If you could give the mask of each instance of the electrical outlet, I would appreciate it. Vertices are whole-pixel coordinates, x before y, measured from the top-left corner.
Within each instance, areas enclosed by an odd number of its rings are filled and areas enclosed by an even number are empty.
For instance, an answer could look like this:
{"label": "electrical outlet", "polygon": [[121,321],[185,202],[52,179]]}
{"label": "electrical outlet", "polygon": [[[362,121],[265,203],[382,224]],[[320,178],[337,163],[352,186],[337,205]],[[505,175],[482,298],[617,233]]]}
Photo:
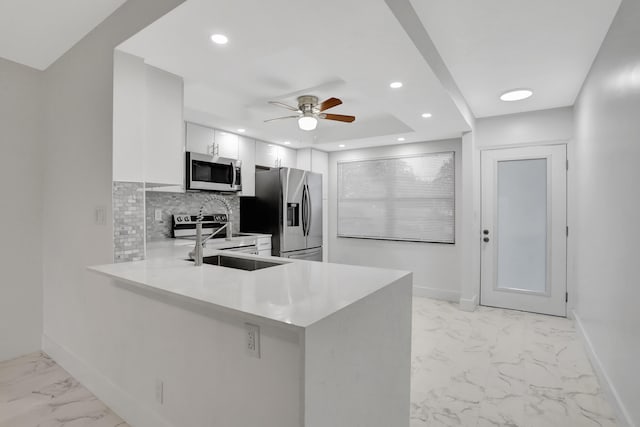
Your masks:
{"label": "electrical outlet", "polygon": [[162,209],[158,209],[160,208],[156,209],[155,210],[155,221],[158,222],[162,222]]}
{"label": "electrical outlet", "polygon": [[164,388],[163,381],[159,379],[156,379],[155,390],[155,399],[157,403],[162,405],[163,404],[164,396],[163,397]]}
{"label": "electrical outlet", "polygon": [[245,323],[246,339],[246,350],[248,355],[256,358],[260,358],[260,335],[259,326],[247,323]]}

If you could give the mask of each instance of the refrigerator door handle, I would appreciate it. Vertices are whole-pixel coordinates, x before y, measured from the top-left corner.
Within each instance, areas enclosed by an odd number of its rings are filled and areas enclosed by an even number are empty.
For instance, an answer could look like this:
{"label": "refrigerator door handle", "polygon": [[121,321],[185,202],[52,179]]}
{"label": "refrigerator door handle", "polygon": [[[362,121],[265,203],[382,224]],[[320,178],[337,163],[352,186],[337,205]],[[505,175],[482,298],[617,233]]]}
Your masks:
{"label": "refrigerator door handle", "polygon": [[302,211],[302,218],[303,235],[305,236],[307,235],[306,218],[307,215],[306,210],[307,206],[306,201],[306,186],[307,185],[303,186],[301,209]]}
{"label": "refrigerator door handle", "polygon": [[307,236],[309,235],[311,226],[312,218],[312,209],[310,193],[309,187],[310,186],[306,185],[307,197],[307,226]]}

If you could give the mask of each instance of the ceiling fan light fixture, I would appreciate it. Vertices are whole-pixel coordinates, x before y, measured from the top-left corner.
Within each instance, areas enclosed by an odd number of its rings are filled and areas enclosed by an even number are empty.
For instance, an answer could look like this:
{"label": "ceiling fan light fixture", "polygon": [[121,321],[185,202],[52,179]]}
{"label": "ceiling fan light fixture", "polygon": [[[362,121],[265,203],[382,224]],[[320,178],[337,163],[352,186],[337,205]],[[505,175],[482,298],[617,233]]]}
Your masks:
{"label": "ceiling fan light fixture", "polygon": [[318,120],[310,114],[306,113],[306,114],[299,118],[298,121],[299,128],[302,130],[309,131],[313,130],[316,128]]}

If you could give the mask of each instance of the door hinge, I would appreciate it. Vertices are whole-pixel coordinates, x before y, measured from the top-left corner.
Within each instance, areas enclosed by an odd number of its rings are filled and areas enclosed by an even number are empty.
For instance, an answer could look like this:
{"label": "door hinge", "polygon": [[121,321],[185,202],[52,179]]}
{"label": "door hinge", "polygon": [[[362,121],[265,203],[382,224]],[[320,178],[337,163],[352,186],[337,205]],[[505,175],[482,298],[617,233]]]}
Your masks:
{"label": "door hinge", "polygon": [[565,295],[565,302],[568,302],[568,291]]}
{"label": "door hinge", "polygon": [[569,170],[569,162],[570,161],[566,160],[566,170]]}
{"label": "door hinge", "polygon": [[569,237],[569,228],[567,225],[566,230],[566,236]]}

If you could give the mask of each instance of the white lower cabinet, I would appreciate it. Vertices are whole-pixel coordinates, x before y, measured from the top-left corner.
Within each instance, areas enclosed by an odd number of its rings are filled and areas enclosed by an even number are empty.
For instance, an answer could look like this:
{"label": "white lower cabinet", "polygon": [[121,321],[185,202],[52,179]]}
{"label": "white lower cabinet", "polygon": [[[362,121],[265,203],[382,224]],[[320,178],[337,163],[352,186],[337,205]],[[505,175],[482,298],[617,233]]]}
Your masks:
{"label": "white lower cabinet", "polygon": [[260,237],[257,239],[257,243],[258,255],[263,256],[271,256],[271,248],[272,250],[271,242],[271,238],[270,236],[268,237]]}

